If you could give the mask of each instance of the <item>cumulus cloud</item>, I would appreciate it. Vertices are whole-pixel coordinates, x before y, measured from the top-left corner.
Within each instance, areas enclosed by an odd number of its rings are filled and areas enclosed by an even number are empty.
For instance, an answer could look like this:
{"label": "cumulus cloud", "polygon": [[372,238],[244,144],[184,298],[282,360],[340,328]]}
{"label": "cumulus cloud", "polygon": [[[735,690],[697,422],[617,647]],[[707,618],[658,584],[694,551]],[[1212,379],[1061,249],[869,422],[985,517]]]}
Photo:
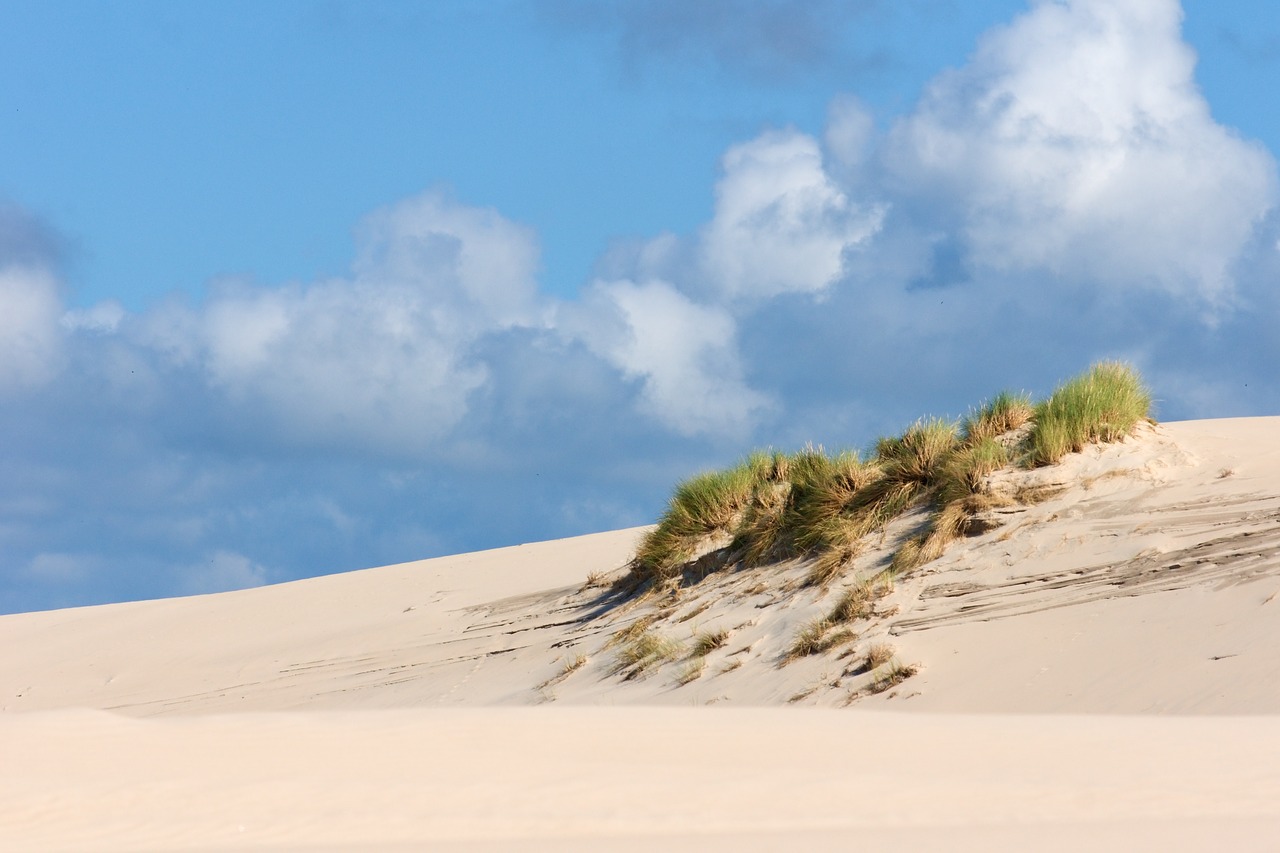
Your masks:
{"label": "cumulus cloud", "polygon": [[566,310],[565,330],[582,338],[592,350],[620,369],[626,377],[641,379],[643,408],[671,430],[683,435],[699,434],[745,436],[759,413],[769,407],[768,398],[744,384],[738,354],[734,319],[724,309],[696,303],[665,281],[651,281],[639,284],[629,281],[595,282],[580,307]]}
{"label": "cumulus cloud", "polygon": [[1157,290],[1195,301],[1212,310],[1231,300],[1230,265],[1276,197],[1275,165],[1267,151],[1214,122],[1193,78],[1195,55],[1180,37],[1181,9],[1175,0],[1069,0],[1044,0],[1013,22],[986,35],[968,66],[937,76],[912,114],[895,124],[884,146],[885,184],[901,197],[945,256],[950,251],[971,274],[1038,272],[1115,287]]}
{"label": "cumulus cloud", "polygon": [[85,309],[73,309],[66,312],[61,319],[61,325],[68,330],[86,330],[104,333],[112,333],[117,331],[121,322],[126,317],[127,313],[123,306],[116,300],[108,299]]}
{"label": "cumulus cloud", "polygon": [[824,170],[819,144],[811,136],[793,131],[767,132],[754,140],[731,148],[724,157],[724,174],[717,187],[715,215],[701,235],[702,271],[724,297],[761,299],[787,292],[820,293],[844,274],[844,254],[869,241],[879,228],[884,210],[877,206],[858,207],[840,190]]}
{"label": "cumulus cloud", "polygon": [[272,288],[241,281],[216,282],[203,303],[194,308],[170,305],[158,309],[140,323],[145,340],[180,364],[195,364],[232,403],[268,413],[273,428],[290,437],[321,443],[368,441],[394,451],[416,452],[445,433],[466,414],[468,396],[487,381],[487,367],[471,357],[470,348],[482,335],[539,322],[535,277],[539,252],[533,233],[493,211],[465,206],[433,191],[374,213],[359,228],[359,252],[350,277]]}

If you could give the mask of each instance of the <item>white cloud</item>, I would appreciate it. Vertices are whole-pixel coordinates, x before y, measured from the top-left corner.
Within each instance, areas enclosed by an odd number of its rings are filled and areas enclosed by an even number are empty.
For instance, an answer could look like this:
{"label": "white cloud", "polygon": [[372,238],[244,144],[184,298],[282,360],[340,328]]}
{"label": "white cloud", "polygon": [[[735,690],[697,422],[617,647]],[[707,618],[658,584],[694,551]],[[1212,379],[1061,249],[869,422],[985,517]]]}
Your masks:
{"label": "white cloud", "polygon": [[1230,265],[1276,197],[1275,163],[1265,150],[1215,123],[1193,77],[1195,54],[1180,38],[1181,11],[1175,0],[1044,0],[1015,21],[986,35],[968,66],[936,77],[913,114],[896,124],[884,146],[888,184],[917,199],[919,208],[939,207],[946,218],[932,225],[953,230],[974,270],[1019,273],[1038,271],[1115,286],[1158,290],[1216,308],[1230,300]]}
{"label": "white cloud", "polygon": [[66,312],[61,319],[61,325],[68,330],[86,330],[107,333],[113,333],[117,331],[121,321],[125,319],[127,313],[124,308],[117,300],[109,299],[98,303],[86,309],[73,309]]}
{"label": "white cloud", "polygon": [[467,397],[486,382],[488,371],[468,350],[480,336],[513,326],[539,323],[535,278],[538,250],[532,233],[492,212],[456,204],[437,193],[429,193],[375,213],[361,226],[360,253],[351,277],[271,289],[234,281],[215,283],[203,305],[195,310],[169,304],[158,309],[143,323],[145,340],[179,363],[198,362],[212,384],[233,401],[264,410],[283,434],[319,442],[350,441],[409,451],[425,447],[456,424],[467,412]]}
{"label": "white cloud", "polygon": [[536,311],[539,250],[535,231],[506,219],[496,211],[455,203],[439,192],[427,192],[369,215],[359,230],[359,255],[354,267],[357,281],[384,285],[396,283],[409,285],[430,302],[437,325],[449,324],[465,335],[492,328],[530,324]]}
{"label": "white cloud", "polygon": [[0,391],[40,385],[52,379],[58,372],[62,354],[63,332],[59,324],[63,310],[57,281],[51,272],[40,266],[13,265],[0,268]]}
{"label": "white cloud", "polygon": [[267,583],[268,574],[266,569],[243,555],[232,551],[218,550],[208,554],[201,562],[181,570],[181,590],[183,594],[193,595],[222,592],[261,586]]}
{"label": "white cloud", "polygon": [[824,171],[820,147],[812,137],[795,131],[773,131],[730,149],[723,158],[724,175],[717,186],[715,216],[701,233],[702,272],[726,299],[761,299],[788,292],[821,293],[844,273],[844,253],[868,241],[880,227],[883,211],[877,206],[861,207],[852,203]]}
{"label": "white cloud", "polygon": [[877,141],[877,134],[874,120],[858,98],[847,94],[835,96],[828,108],[827,124],[823,137],[823,143],[833,162],[828,167],[828,171],[836,172],[845,186],[857,186],[862,176],[862,171]]}
{"label": "white cloud", "polygon": [[595,352],[621,370],[626,377],[642,379],[642,407],[671,430],[683,435],[744,435],[761,412],[769,407],[768,398],[745,385],[738,356],[735,321],[725,309],[696,303],[668,283],[660,281],[645,282],[618,281],[594,283],[580,306],[570,307],[564,311],[562,325],[567,334],[578,336]]}

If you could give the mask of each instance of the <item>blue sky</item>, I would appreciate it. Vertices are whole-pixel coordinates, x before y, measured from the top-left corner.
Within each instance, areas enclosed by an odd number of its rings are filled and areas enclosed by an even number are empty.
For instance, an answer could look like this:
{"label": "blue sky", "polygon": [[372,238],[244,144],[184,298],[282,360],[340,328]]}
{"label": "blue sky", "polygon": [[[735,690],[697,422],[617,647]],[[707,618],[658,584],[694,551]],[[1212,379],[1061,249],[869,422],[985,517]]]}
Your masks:
{"label": "blue sky", "polygon": [[1041,394],[1098,358],[1130,358],[1151,380],[1163,418],[1279,414],[1277,117],[1270,96],[1280,84],[1280,14],[1267,2],[873,2],[496,1],[484,3],[5,3],[0,20],[0,396],[0,613],[215,590],[649,522],[677,479],[761,445],[861,446],[923,414],[954,415],[1005,386]]}

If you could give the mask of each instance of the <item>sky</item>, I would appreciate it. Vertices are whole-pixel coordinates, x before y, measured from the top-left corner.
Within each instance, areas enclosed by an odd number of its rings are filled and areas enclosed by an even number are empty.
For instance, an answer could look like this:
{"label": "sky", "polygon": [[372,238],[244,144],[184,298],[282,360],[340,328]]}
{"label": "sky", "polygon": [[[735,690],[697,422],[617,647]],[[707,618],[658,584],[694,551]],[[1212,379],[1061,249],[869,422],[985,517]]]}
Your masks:
{"label": "sky", "polygon": [[1280,10],[1265,0],[989,0],[703,0],[411,2],[15,2],[0,5],[0,580],[0,614],[223,590],[654,522],[677,481],[761,447],[862,448],[924,416],[957,417],[1003,388],[1042,395],[1099,359],[1127,359],[1146,376],[1161,420],[1280,414],[1280,219],[1276,153],[1280,151]]}

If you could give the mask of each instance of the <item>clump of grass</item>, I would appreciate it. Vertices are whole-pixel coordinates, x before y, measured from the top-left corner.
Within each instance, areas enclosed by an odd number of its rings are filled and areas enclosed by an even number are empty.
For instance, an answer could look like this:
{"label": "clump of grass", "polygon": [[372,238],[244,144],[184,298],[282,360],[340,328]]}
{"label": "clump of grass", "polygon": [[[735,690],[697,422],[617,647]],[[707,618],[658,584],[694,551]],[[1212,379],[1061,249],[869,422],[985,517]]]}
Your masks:
{"label": "clump of grass", "polygon": [[735,532],[735,543],[741,550],[744,562],[748,565],[759,565],[782,549],[785,530],[783,521],[789,501],[792,485],[788,482],[765,481],[758,487]]}
{"label": "clump of grass", "polygon": [[986,478],[1010,463],[1009,454],[1005,446],[993,437],[987,436],[969,442],[948,457],[937,476],[937,503],[944,505],[963,500],[982,492]]}
{"label": "clump of grass", "polygon": [[877,447],[877,457],[882,461],[885,480],[898,483],[913,483],[923,486],[932,485],[939,471],[958,443],[957,424],[935,418],[917,422],[900,437],[879,440]]}
{"label": "clump of grass", "polygon": [[677,676],[677,681],[678,685],[683,686],[701,677],[706,667],[706,661],[704,656],[698,656],[690,660]]}
{"label": "clump of grass", "polygon": [[1078,452],[1091,443],[1118,441],[1129,435],[1140,421],[1149,417],[1152,402],[1150,393],[1132,366],[1118,362],[1103,362],[1093,366],[1089,371],[1060,385],[1050,397],[1036,406],[1033,427],[1028,439],[1027,460],[1032,467],[1054,464],[1069,452]]}
{"label": "clump of grass", "polygon": [[868,650],[864,663],[864,667],[866,671],[871,671],[877,669],[894,658],[895,650],[893,646],[885,643],[878,643],[872,645]]}
{"label": "clump of grass", "polygon": [[871,695],[882,693],[898,685],[918,673],[918,667],[914,665],[904,665],[894,662],[866,688],[866,692]]}
{"label": "clump of grass", "polygon": [[826,618],[829,624],[840,624],[870,618],[875,615],[875,603],[893,591],[892,578],[885,573],[873,579],[856,584],[846,589],[837,600],[835,605]]}
{"label": "clump of grass", "polygon": [[841,513],[816,526],[810,538],[822,546],[806,580],[809,585],[825,585],[838,575],[841,569],[858,555],[865,537],[888,524],[934,490],[945,463],[955,451],[958,443],[956,424],[938,419],[917,422],[899,437],[882,439],[877,443],[876,456],[863,470],[863,482],[850,495]]}
{"label": "clump of grass", "polygon": [[891,561],[891,571],[900,574],[938,558],[952,541],[966,535],[976,514],[999,502],[984,492],[986,477],[1009,464],[1008,450],[994,436],[982,436],[961,446],[948,456],[936,477],[932,511],[925,531],[902,544]]}
{"label": "clump of grass", "polygon": [[816,619],[803,626],[796,636],[784,659],[784,662],[819,653],[824,650],[823,640],[832,623],[825,619]]}
{"label": "clump of grass", "polygon": [[729,631],[722,629],[711,631],[705,631],[698,634],[694,639],[691,651],[691,656],[702,657],[723,646],[729,637]]}
{"label": "clump of grass", "polygon": [[863,461],[857,452],[845,451],[821,463],[814,459],[804,469],[806,477],[793,484],[793,501],[786,521],[795,530],[795,542],[800,551],[809,551],[829,548],[850,541],[844,530],[839,529],[840,523],[847,520],[847,513],[858,493],[880,478],[881,472],[874,462]]}
{"label": "clump of grass", "polygon": [[961,429],[961,438],[966,445],[975,444],[985,439],[994,439],[1018,429],[1030,422],[1034,415],[1034,405],[1029,395],[1002,391],[965,419]]}
{"label": "clump of grass", "polygon": [[819,654],[844,643],[856,640],[857,634],[851,630],[843,628],[831,630],[837,626],[826,618],[819,618],[811,621],[801,628],[783,660],[783,664],[808,656]]}
{"label": "clump of grass", "polygon": [[682,656],[684,648],[680,643],[660,635],[653,631],[645,630],[637,635],[622,647],[617,654],[617,671],[625,671],[627,680],[638,677],[653,667],[678,658]]}
{"label": "clump of grass", "polygon": [[618,645],[630,644],[647,631],[659,618],[658,613],[648,613],[633,620],[630,624],[614,633],[606,644],[606,648]]}
{"label": "clump of grass", "polygon": [[853,642],[858,639],[858,635],[855,631],[846,628],[842,628],[832,632],[826,636],[823,641],[823,648],[819,651],[825,651],[847,643]]}
{"label": "clump of grass", "polygon": [[594,588],[605,588],[611,585],[609,578],[609,572],[601,571],[594,571],[589,573],[580,591],[584,591]]}
{"label": "clump of grass", "polygon": [[726,471],[700,474],[679,485],[656,529],[644,538],[632,566],[641,581],[652,579],[661,581],[673,577],[682,565],[693,557],[700,543],[710,536],[729,531],[747,506],[757,484],[758,467],[751,460]]}
{"label": "clump of grass", "polygon": [[836,578],[840,573],[861,552],[857,540],[850,529],[847,543],[830,547],[819,552],[811,566],[805,580],[805,585],[823,587]]}
{"label": "clump of grass", "polygon": [[845,590],[827,617],[827,621],[833,624],[843,623],[868,618],[873,614],[873,606],[871,596],[867,587],[863,585],[858,585]]}

